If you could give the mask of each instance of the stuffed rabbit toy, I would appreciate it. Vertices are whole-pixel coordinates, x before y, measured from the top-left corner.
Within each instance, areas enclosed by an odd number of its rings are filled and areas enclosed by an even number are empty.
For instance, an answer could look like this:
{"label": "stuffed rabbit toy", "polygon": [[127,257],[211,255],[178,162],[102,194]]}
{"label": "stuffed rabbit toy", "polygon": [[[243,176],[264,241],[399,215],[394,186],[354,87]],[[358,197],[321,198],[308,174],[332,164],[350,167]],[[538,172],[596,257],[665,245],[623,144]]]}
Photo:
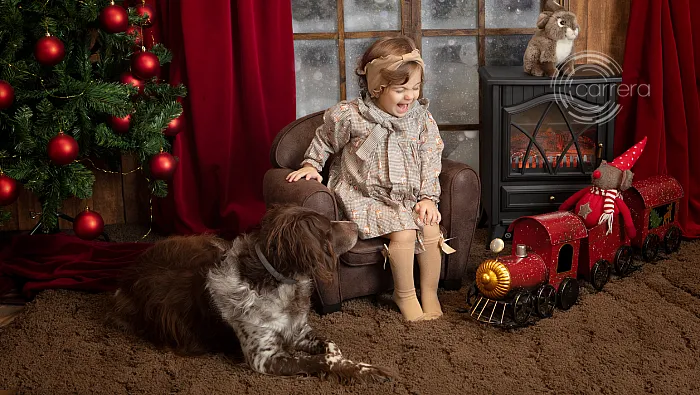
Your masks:
{"label": "stuffed rabbit toy", "polygon": [[524,72],[536,76],[543,76],[556,77],[560,71],[571,76],[574,72],[574,61],[568,56],[573,52],[574,42],[579,33],[579,27],[575,13],[566,10],[554,0],[547,0],[538,18],[537,23],[538,30],[529,42],[523,58]]}

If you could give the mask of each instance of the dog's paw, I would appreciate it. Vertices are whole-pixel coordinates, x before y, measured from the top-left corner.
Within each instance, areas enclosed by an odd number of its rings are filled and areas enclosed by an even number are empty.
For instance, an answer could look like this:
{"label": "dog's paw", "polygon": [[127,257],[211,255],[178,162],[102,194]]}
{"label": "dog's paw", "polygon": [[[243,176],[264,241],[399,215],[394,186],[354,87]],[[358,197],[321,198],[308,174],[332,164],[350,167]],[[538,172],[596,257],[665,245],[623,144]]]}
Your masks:
{"label": "dog's paw", "polygon": [[398,376],[397,375],[396,372],[390,369],[364,363],[358,363],[359,372],[359,378],[365,381],[375,381],[379,382],[388,381]]}

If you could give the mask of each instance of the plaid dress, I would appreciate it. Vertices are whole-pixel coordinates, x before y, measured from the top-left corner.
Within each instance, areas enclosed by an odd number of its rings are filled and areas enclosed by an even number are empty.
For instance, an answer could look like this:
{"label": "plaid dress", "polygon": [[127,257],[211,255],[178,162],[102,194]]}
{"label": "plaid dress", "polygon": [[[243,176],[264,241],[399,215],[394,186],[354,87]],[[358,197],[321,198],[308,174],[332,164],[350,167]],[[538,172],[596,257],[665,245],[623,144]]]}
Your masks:
{"label": "plaid dress", "polygon": [[427,198],[438,204],[441,190],[439,180],[441,169],[441,157],[444,146],[436,123],[428,110],[428,100],[424,99],[414,102],[406,115],[400,118],[387,113],[376,106],[369,96],[339,103],[324,113],[324,124],[317,129],[315,137],[306,152],[303,163],[310,163],[320,172],[331,154],[340,153],[331,165],[328,182],[328,186],[335,194],[345,220],[350,220],[358,224],[360,238],[365,239],[385,235],[392,232],[410,229],[418,230],[418,241],[422,241],[422,225],[412,210],[418,201]]}

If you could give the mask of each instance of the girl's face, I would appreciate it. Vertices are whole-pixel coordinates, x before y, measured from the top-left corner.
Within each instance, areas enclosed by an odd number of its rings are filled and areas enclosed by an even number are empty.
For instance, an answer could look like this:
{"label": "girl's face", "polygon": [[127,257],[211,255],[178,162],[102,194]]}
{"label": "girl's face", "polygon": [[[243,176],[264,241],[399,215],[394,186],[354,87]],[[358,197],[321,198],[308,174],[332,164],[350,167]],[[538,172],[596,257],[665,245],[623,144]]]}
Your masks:
{"label": "girl's face", "polygon": [[416,67],[409,76],[409,80],[404,85],[389,85],[380,94],[377,105],[384,111],[396,117],[401,117],[405,116],[409,109],[412,102],[419,99],[421,79],[421,71],[420,67]]}

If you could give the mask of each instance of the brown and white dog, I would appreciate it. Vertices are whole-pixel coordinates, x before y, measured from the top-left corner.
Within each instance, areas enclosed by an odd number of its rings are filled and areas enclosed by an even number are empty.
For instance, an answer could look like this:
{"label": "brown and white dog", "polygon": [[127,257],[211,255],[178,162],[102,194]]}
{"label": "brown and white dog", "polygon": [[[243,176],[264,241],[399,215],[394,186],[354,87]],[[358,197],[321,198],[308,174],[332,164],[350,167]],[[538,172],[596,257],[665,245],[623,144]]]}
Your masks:
{"label": "brown and white dog", "polygon": [[[234,352],[241,349],[248,365],[256,372],[275,375],[316,374],[323,377],[334,377],[343,381],[350,379],[364,380],[385,378],[394,375],[387,369],[351,361],[343,357],[336,344],[316,336],[307,322],[314,277],[327,278],[336,268],[337,256],[349,250],[357,242],[357,226],[351,222],[333,222],[311,210],[296,206],[272,207],[264,217],[258,230],[229,241],[211,235],[177,236],[158,242],[143,254],[139,262],[127,269],[115,297],[114,319],[121,327],[132,331],[161,346],[169,347],[182,354],[198,354],[214,351]],[[307,354],[295,355],[296,350]]]}

